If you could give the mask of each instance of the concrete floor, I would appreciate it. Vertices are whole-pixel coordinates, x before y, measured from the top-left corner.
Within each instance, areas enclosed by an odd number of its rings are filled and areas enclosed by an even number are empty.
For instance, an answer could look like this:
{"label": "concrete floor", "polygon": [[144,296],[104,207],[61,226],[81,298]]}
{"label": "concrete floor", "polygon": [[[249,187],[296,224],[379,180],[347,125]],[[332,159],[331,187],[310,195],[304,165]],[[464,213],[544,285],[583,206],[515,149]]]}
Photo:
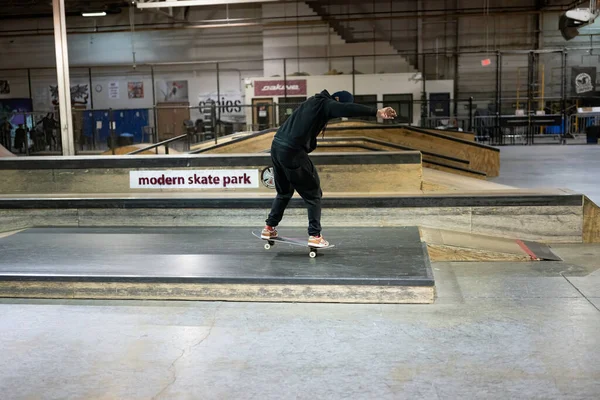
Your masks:
{"label": "concrete floor", "polygon": [[565,263],[434,263],[433,267],[439,292],[435,305],[354,305],[163,302],[36,301],[0,300],[0,392],[5,399],[456,399],[594,399],[600,398],[600,263],[600,246],[584,245],[554,247]]}
{"label": "concrete floor", "polygon": [[586,195],[597,204],[600,204],[600,145],[542,145],[538,146],[508,146],[500,147],[501,161],[501,167],[500,176],[491,180],[498,183],[524,188],[567,188]]}
{"label": "concrete floor", "polygon": [[[520,263],[433,263],[439,298],[434,305],[345,305],[172,302],[132,302],[0,300],[0,392],[3,399],[458,399],[599,399],[600,391],[600,245],[563,245],[552,247],[566,262]],[[598,146],[502,147],[502,177],[497,181],[523,187],[565,187],[584,192],[600,203]]]}

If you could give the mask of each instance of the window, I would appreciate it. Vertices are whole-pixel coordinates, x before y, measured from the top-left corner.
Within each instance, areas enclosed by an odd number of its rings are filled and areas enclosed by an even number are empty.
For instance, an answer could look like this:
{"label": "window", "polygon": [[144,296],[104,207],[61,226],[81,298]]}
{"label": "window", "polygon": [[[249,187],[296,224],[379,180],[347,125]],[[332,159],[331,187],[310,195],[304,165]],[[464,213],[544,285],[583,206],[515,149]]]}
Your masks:
{"label": "window", "polygon": [[[378,107],[377,99],[377,95],[355,95],[354,97],[354,101],[355,103],[364,105],[372,107]],[[377,117],[358,117],[360,118],[356,118],[356,119],[368,121],[377,121]]]}
{"label": "window", "polygon": [[279,100],[279,108],[278,106],[279,114],[279,125],[281,126],[298,107],[305,101],[306,101],[306,97],[290,97],[286,98],[282,97]]}
{"label": "window", "polygon": [[413,124],[413,94],[388,94],[383,96],[383,107],[392,107],[397,113],[397,117],[392,120],[388,120],[392,123],[396,123]]}

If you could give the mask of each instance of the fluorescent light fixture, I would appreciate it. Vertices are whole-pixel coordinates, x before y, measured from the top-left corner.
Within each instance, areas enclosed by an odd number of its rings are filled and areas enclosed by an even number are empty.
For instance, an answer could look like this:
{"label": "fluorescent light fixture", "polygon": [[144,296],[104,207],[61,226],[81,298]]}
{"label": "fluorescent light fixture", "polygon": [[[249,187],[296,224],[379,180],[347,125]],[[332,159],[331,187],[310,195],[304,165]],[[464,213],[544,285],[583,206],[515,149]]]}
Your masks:
{"label": "fluorescent light fixture", "polygon": [[148,8],[182,7],[195,6],[225,5],[228,4],[253,3],[262,3],[278,1],[279,0],[180,0],[178,1],[169,0],[165,1],[156,1],[152,2],[140,1],[137,2],[137,8],[141,9]]}
{"label": "fluorescent light fixture", "polygon": [[106,16],[106,12],[102,11],[100,12],[82,12],[82,16],[85,17],[101,17]]}

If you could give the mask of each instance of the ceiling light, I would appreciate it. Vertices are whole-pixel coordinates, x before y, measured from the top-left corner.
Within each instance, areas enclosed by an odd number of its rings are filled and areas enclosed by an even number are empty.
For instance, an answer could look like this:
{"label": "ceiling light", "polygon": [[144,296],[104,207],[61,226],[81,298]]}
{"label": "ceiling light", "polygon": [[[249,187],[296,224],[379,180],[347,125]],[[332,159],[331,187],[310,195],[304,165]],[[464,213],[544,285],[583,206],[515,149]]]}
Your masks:
{"label": "ceiling light", "polygon": [[100,12],[82,12],[82,16],[85,17],[102,17],[107,15],[106,12],[102,11]]}

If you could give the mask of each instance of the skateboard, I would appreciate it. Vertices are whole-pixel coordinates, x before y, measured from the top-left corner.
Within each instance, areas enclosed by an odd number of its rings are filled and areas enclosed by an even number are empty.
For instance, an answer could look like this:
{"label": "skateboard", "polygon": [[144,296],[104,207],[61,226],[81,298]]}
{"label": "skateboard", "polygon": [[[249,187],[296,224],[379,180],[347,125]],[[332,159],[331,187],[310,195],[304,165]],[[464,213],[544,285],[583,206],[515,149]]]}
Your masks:
{"label": "skateboard", "polygon": [[314,259],[317,255],[317,251],[320,250],[330,249],[336,246],[331,244],[326,247],[315,247],[309,246],[306,240],[302,240],[298,239],[288,238],[280,236],[274,239],[262,239],[261,234],[253,231],[252,235],[262,240],[267,242],[264,246],[265,250],[270,250],[272,246],[274,246],[275,242],[279,242],[297,246],[306,247],[309,249],[309,257]]}

